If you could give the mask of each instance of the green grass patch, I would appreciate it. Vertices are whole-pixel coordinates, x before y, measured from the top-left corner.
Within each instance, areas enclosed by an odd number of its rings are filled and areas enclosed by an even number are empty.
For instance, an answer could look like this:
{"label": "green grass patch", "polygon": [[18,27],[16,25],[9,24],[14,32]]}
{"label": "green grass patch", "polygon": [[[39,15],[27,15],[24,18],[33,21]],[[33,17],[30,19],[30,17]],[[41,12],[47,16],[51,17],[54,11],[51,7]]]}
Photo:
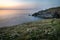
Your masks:
{"label": "green grass patch", "polygon": [[38,21],[26,23],[19,25],[8,27],[0,28],[0,40],[60,40],[60,19],[43,19],[45,20],[40,20]]}

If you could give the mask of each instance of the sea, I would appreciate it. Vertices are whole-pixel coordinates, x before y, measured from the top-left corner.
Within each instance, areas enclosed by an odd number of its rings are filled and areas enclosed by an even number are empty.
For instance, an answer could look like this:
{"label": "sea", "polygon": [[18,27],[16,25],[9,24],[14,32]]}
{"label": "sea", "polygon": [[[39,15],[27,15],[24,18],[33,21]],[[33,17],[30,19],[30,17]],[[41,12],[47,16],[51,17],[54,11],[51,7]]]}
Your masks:
{"label": "sea", "polygon": [[34,21],[41,20],[41,18],[35,17],[31,15],[34,13],[39,11],[36,10],[0,10],[0,27],[4,27],[8,26],[6,27],[11,26],[21,24]]}

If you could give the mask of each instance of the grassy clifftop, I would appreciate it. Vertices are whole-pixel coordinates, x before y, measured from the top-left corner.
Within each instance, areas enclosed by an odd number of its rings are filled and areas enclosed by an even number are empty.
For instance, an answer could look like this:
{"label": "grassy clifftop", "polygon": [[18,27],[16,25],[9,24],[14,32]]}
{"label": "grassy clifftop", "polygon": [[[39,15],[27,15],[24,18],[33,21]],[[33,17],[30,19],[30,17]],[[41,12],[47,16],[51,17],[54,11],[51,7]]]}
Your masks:
{"label": "grassy clifftop", "polygon": [[34,22],[26,23],[19,25],[9,27],[1,28],[0,29],[0,40],[60,40],[60,19],[45,19],[43,20],[38,21]]}

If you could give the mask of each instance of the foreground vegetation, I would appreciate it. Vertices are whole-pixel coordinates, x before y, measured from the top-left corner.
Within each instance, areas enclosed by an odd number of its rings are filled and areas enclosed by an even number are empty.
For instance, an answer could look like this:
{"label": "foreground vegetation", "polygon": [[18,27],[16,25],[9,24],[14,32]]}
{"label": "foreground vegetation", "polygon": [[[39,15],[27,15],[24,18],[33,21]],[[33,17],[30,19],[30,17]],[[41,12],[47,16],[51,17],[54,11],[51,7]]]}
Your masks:
{"label": "foreground vegetation", "polygon": [[60,40],[60,19],[46,19],[42,20],[34,22],[26,23],[19,25],[8,27],[0,28],[0,40]]}

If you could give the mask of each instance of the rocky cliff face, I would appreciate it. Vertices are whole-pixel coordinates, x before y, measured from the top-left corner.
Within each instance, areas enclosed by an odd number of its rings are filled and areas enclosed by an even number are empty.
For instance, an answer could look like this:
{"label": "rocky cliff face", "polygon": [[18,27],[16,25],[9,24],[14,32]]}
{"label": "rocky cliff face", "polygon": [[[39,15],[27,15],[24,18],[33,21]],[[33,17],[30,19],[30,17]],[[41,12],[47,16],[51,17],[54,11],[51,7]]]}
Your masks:
{"label": "rocky cliff face", "polygon": [[50,8],[45,10],[39,11],[31,15],[33,16],[43,18],[60,18],[60,7],[56,7],[54,8]]}

